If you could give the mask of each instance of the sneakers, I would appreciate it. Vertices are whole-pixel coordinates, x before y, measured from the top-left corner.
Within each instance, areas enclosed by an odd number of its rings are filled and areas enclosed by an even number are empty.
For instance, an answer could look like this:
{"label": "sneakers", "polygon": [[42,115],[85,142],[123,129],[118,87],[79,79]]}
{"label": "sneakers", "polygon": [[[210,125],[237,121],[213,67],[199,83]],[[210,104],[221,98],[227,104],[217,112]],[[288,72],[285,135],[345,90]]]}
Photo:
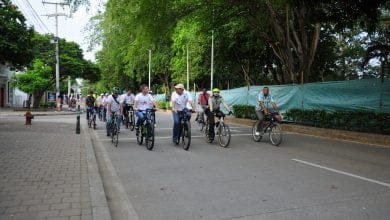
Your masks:
{"label": "sneakers", "polygon": [[257,131],[255,133],[256,136],[263,136],[264,134],[264,132],[262,130],[261,132]]}

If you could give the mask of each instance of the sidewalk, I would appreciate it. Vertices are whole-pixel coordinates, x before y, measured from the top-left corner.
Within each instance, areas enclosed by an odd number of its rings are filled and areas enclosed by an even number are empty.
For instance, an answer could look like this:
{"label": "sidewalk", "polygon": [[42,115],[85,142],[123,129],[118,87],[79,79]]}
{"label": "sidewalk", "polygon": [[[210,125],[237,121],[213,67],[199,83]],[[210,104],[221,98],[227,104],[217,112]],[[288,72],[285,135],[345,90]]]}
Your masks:
{"label": "sidewalk", "polygon": [[24,117],[15,116],[5,117],[3,113],[0,118],[0,220],[22,219],[31,220],[40,219],[44,220],[57,219],[75,220],[100,219],[110,219],[108,208],[91,144],[82,128],[80,136],[75,134],[75,117],[63,116],[52,116],[45,119],[34,119],[31,126],[24,125]]}

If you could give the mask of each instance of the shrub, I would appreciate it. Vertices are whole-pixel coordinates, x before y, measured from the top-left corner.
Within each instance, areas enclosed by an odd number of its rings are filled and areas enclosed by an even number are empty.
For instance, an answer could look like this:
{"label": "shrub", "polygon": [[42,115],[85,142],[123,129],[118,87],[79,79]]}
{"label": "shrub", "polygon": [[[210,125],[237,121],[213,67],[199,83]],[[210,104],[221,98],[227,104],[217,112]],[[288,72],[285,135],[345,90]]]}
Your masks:
{"label": "shrub", "polygon": [[168,101],[158,101],[157,103],[158,107],[162,109],[166,109],[171,110],[170,102]]}
{"label": "shrub", "polygon": [[390,134],[390,113],[381,113],[371,112],[363,110],[353,111],[339,110],[332,112],[327,112],[323,110],[313,109],[291,109],[286,112],[286,116],[287,120],[300,124],[326,128],[334,128],[338,129],[358,131],[379,133],[386,134]]}
{"label": "shrub", "polygon": [[239,118],[256,119],[257,119],[257,117],[255,111],[255,106],[249,105],[233,105],[233,109],[235,117]]}

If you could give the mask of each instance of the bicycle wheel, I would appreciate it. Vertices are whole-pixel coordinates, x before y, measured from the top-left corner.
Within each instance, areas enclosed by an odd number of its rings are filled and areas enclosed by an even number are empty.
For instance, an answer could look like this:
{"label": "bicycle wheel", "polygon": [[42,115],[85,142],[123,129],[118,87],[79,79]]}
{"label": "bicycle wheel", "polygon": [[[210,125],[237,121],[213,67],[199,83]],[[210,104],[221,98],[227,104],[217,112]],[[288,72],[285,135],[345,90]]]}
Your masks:
{"label": "bicycle wheel", "polygon": [[127,130],[129,127],[129,120],[128,116],[126,117],[124,117],[124,121],[125,127]]}
{"label": "bicycle wheel", "polygon": [[93,118],[92,122],[93,120],[93,128],[95,131],[96,127],[96,115],[94,115]]}
{"label": "bicycle wheel", "polygon": [[197,128],[199,131],[203,131],[205,126],[205,124],[204,119],[203,121],[201,116],[199,116],[197,121],[195,121],[195,123],[197,127]]}
{"label": "bicycle wheel", "polygon": [[273,124],[270,129],[269,133],[269,137],[271,142],[274,146],[279,146],[282,141],[282,132],[281,128],[279,124]]}
{"label": "bicycle wheel", "polygon": [[139,129],[137,132],[137,136],[136,134],[137,138],[137,143],[140,145],[142,145],[143,141],[143,135],[142,133],[143,129],[143,125],[141,125],[141,127],[140,125],[138,129]]}
{"label": "bicycle wheel", "polygon": [[129,115],[130,129],[132,132],[134,130],[135,126],[135,121],[134,112],[131,112]]}
{"label": "bicycle wheel", "polygon": [[111,122],[110,132],[111,138],[112,143],[114,143],[114,138],[116,131],[116,127],[115,123]]}
{"label": "bicycle wheel", "polygon": [[151,151],[153,149],[154,145],[154,126],[155,125],[147,123],[149,124],[146,125],[146,135],[145,140],[146,144],[146,148]]}
{"label": "bicycle wheel", "polygon": [[260,130],[257,129],[260,122],[261,121],[256,121],[258,122],[255,122],[252,128],[252,134],[253,140],[257,142],[261,141],[262,137],[261,133],[262,127],[261,125]]}
{"label": "bicycle wheel", "polygon": [[230,131],[230,130],[229,126],[223,123],[218,126],[218,137],[219,143],[221,147],[227,147],[229,145],[231,136]]}
{"label": "bicycle wheel", "polygon": [[183,149],[187,151],[189,149],[191,141],[191,128],[190,123],[191,122],[187,121],[183,123],[183,126],[181,134]]}
{"label": "bicycle wheel", "polygon": [[210,141],[209,134],[209,126],[206,122],[206,124],[203,131],[204,131],[204,136],[205,140],[207,143],[211,143],[213,141]]}
{"label": "bicycle wheel", "polygon": [[114,143],[115,147],[119,146],[118,145],[119,139],[119,134],[117,124],[115,124],[116,129],[115,127]]}

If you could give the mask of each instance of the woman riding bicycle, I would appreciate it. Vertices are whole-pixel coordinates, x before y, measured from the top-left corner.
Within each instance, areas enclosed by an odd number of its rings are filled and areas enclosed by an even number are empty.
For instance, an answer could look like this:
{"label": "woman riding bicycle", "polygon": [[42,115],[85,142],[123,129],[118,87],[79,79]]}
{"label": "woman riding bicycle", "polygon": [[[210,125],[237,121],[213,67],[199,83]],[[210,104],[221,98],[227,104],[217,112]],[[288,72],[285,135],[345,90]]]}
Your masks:
{"label": "woman riding bicycle", "polygon": [[214,129],[215,125],[215,121],[214,114],[218,117],[224,117],[225,115],[220,109],[221,104],[223,104],[226,109],[230,112],[230,107],[227,105],[222,96],[220,96],[220,91],[217,87],[212,90],[213,95],[209,98],[208,105],[209,106],[206,110],[207,118],[209,125],[209,138],[210,140],[214,140],[215,134]]}
{"label": "woman riding bicycle", "polygon": [[[175,92],[173,92],[171,96],[172,112],[174,125],[173,126],[173,133],[172,140],[174,144],[178,144],[179,135],[180,131],[180,120],[181,120],[180,116],[181,112],[185,110],[188,102],[189,103],[190,103],[193,109],[195,110],[195,108],[191,94],[184,89],[184,85],[182,84],[178,84],[176,85],[175,86]],[[190,120],[191,116],[191,111],[187,111],[188,117]]]}

